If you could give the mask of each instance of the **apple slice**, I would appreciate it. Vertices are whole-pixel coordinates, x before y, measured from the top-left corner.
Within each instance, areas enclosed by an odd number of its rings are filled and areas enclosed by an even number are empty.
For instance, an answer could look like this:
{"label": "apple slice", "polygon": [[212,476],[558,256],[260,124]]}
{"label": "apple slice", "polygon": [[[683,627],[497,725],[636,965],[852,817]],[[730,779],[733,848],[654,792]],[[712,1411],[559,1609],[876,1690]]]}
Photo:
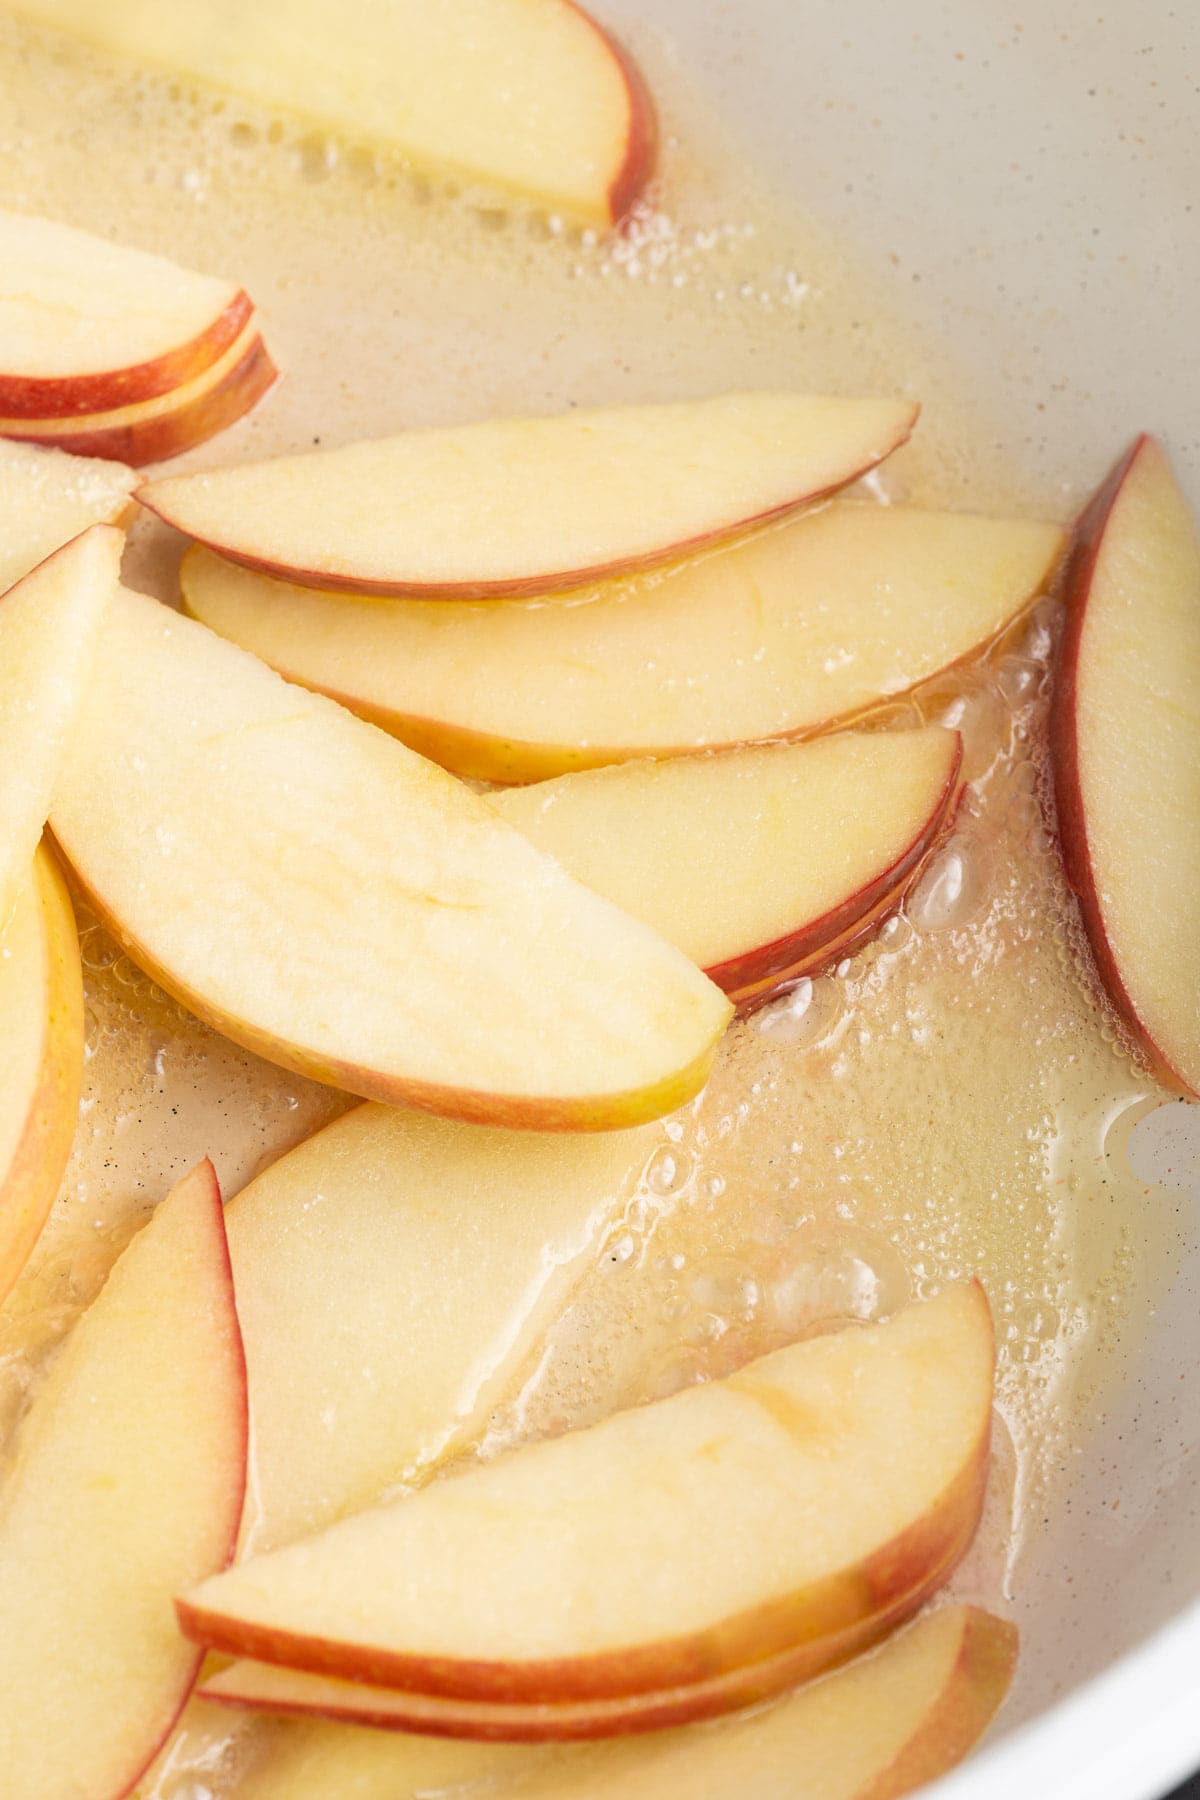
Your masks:
{"label": "apple slice", "polygon": [[671,945],[578,885],[459,782],[328,701],[284,683],[254,658],[145,597],[118,590],[101,631],[96,667],[52,809],[52,829],[93,902],[136,961],[219,1030],[280,1064],[367,1096],[488,1123],[550,1129],[600,1129],[643,1122],[679,1106],[702,1085],[730,1011],[726,998]]}
{"label": "apple slice", "polygon": [[349,21],[336,0],[256,0],[252,12],[234,19],[222,0],[188,0],[188,5],[143,5],[109,11],[84,0],[19,0],[12,10],[139,63],[151,63],[233,91],[260,106],[301,115],[355,141],[373,140],[417,165],[450,171],[592,224],[609,225],[626,214],[653,171],[657,137],[653,107],[640,75],[625,52],[573,0],[459,0],[452,8],[422,0],[389,0]]}
{"label": "apple slice", "polygon": [[6,522],[0,538],[0,593],[92,524],[123,524],[132,507],[132,496],[139,479],[134,470],[111,460],[85,459],[55,450],[0,440],[0,514]]}
{"label": "apple slice", "polygon": [[1120,462],[1080,520],[1067,573],[1068,623],[1060,654],[1053,723],[1055,785],[1062,852],[1100,975],[1119,1013],[1168,1083],[1200,1095],[1200,1007],[1197,1003],[1197,944],[1200,940],[1200,539],[1161,447],[1143,436]]}
{"label": "apple slice", "polygon": [[958,733],[928,730],[839,734],[806,743],[750,747],[659,762],[636,762],[583,772],[491,796],[501,814],[578,878],[676,944],[736,1001],[766,998],[773,986],[816,967],[886,901],[892,906],[916,873],[952,809],[962,754]]}
{"label": "apple slice", "polygon": [[84,1045],[84,1009],[79,946],[73,913],[64,884],[50,852],[40,847],[19,888],[0,941],[0,1301],[8,1293],[28,1258],[56,1196],[73,1142],[81,1091]]}
{"label": "apple slice", "polygon": [[235,1538],[245,1482],[246,1415],[244,1370],[216,1178],[206,1162],[176,1187],[117,1263],[102,1292],[73,1332],[23,1424],[0,1518],[0,1757],[6,1800],[42,1800],[67,1795],[112,1800],[129,1792],[168,1734],[194,1682],[200,1658],[176,1631],[169,1600],[175,1588],[227,1564]]}
{"label": "apple slice", "polygon": [[204,1582],[178,1601],[183,1630],[209,1648],[423,1695],[502,1705],[618,1699],[709,1683],[696,1712],[742,1703],[737,1673],[773,1658],[781,1685],[794,1680],[787,1653],[804,1651],[810,1675],[876,1622],[894,1623],[942,1585],[976,1530],[987,1470],[994,1355],[991,1317],[982,1288],[959,1285],[879,1326],[808,1340],[750,1364],[732,1376],[615,1417],[597,1427],[527,1447]]}
{"label": "apple slice", "polygon": [[[427,1789],[491,1777],[515,1800],[638,1800],[685,1794],[689,1800],[726,1800],[738,1790],[761,1800],[794,1800],[797,1770],[804,1770],[804,1800],[894,1800],[959,1763],[991,1722],[1009,1687],[1018,1649],[1016,1627],[972,1606],[950,1606],[926,1615],[882,1648],[746,1719],[730,1719],[716,1728],[676,1730],[651,1740],[550,1754],[380,1733],[316,1722],[293,1728],[272,1745],[244,1786],[245,1800],[299,1800],[338,1788],[360,1800],[403,1800]],[[236,1665],[209,1679],[204,1692],[227,1703],[245,1665]],[[319,1682],[320,1678],[253,1664],[264,1681]]]}
{"label": "apple slice", "polygon": [[238,337],[252,313],[251,299],[235,285],[187,270],[163,257],[121,245],[52,220],[0,209],[0,258],[10,273],[8,288],[0,297],[0,414],[34,420],[60,419],[111,410],[172,392],[208,369]]}
{"label": "apple slice", "polygon": [[138,498],[163,519],[239,563],[304,585],[386,596],[409,594],[457,599],[538,594],[639,570],[688,554],[786,514],[865,473],[909,437],[918,408],[901,401],[840,399],[780,392],[752,392],[694,402],[575,411],[557,417],[492,420],[454,429],[427,430],[205,474],[168,477],[145,486]]}
{"label": "apple slice", "polygon": [[525,782],[647,755],[664,756],[812,732],[848,718],[973,654],[1004,630],[1048,582],[1066,539],[1055,526],[839,502],[718,554],[678,569],[640,592],[612,588],[588,604],[546,605],[355,600],[304,591],[243,570],[205,551],[190,552],[183,567],[183,598],[194,615],[307,687],[323,690],[457,773],[504,782]]}
{"label": "apple slice", "polygon": [[559,1314],[588,1254],[628,1200],[660,1137],[650,1129],[578,1137],[505,1132],[366,1105],[346,1115],[273,1164],[229,1205],[227,1223],[249,1373],[253,1430],[252,1477],[243,1529],[243,1553],[273,1548],[369,1504],[400,1482],[418,1480],[474,1430],[479,1430],[548,1322]]}
{"label": "apple slice", "polygon": [[0,418],[0,436],[55,447],[78,455],[113,458],[139,465],[179,455],[239,421],[273,385],[278,373],[260,334],[257,318],[253,314],[240,334],[215,362],[188,382],[164,395],[106,412],[51,419]]}
{"label": "apple slice", "polygon": [[57,551],[0,598],[0,926],[8,915],[18,884],[24,881],[49,812],[52,792],[66,752],[67,736],[83,700],[104,613],[117,584],[123,537],[115,527],[96,525]]}

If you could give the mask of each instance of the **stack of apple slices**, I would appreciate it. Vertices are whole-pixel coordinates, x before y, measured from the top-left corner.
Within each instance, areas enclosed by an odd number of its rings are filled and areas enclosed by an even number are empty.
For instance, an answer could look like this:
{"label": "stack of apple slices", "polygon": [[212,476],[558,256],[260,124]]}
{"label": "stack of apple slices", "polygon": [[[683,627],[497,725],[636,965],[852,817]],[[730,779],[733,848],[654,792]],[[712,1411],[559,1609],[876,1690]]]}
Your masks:
{"label": "stack of apple slices", "polygon": [[268,390],[276,375],[249,295],[225,282],[184,269],[161,257],[116,244],[45,218],[5,211],[0,213],[0,254],[6,267],[21,270],[20,288],[0,296],[0,435],[138,465],[178,455],[237,421]]}

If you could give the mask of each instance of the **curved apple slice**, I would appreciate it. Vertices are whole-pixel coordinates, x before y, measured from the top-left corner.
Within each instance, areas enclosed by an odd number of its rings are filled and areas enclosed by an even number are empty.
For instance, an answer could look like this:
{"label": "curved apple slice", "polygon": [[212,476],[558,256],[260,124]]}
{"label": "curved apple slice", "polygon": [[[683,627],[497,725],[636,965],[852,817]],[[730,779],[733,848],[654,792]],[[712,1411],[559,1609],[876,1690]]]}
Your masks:
{"label": "curved apple slice", "polygon": [[491,802],[509,821],[580,880],[675,943],[735,1001],[766,998],[774,985],[817,967],[886,901],[894,905],[944,825],[957,789],[962,743],[955,732],[928,730],[840,734],[806,743],[748,747],[697,757],[619,765],[494,794]]}
{"label": "curved apple slice", "polygon": [[67,751],[67,739],[84,697],[104,613],[117,584],[124,537],[117,529],[98,524],[58,550],[0,598],[0,925],[7,916],[18,884],[24,880],[49,813],[52,793]]}
{"label": "curved apple slice", "polygon": [[0,942],[0,1301],[7,1294],[26,1263],[56,1196],[73,1142],[82,1083],[84,1032],[82,973],[75,921],[65,886],[49,851],[39,847],[31,872],[21,886]]}
{"label": "curved apple slice", "polygon": [[626,1203],[659,1138],[649,1129],[575,1137],[505,1132],[369,1105],[355,1109],[276,1162],[229,1204],[227,1221],[249,1376],[253,1431],[253,1471],[243,1529],[243,1554],[276,1547],[378,1499],[387,1488],[422,1477],[485,1419],[549,1320],[558,1315],[589,1251]]}
{"label": "curved apple slice", "polygon": [[1052,726],[1058,818],[1064,859],[1101,976],[1118,1011],[1168,1082],[1200,1095],[1200,1014],[1194,976],[1200,927],[1200,538],[1159,444],[1143,436],[1120,462],[1080,520],[1066,578],[1069,616],[1060,655]]}
{"label": "curved apple slice", "polygon": [[128,1793],[170,1730],[194,1682],[200,1659],[176,1630],[169,1597],[180,1584],[222,1567],[231,1555],[243,1498],[246,1448],[245,1379],[217,1183],[207,1162],[178,1184],[117,1263],[103,1290],[73,1332],[24,1423],[0,1510],[0,1752],[6,1800],[40,1800],[82,1792],[106,1800]]}
{"label": "curved apple slice", "polygon": [[454,429],[428,430],[204,474],[168,477],[143,487],[138,499],[163,519],[239,563],[297,583],[365,594],[455,598],[512,597],[568,588],[679,558],[788,513],[865,473],[909,437],[918,409],[906,402],[751,391],[694,402],[575,411],[555,417],[490,420]]}
{"label": "curved apple slice", "polygon": [[231,1653],[421,1694],[503,1704],[614,1699],[706,1682],[776,1658],[798,1649],[844,1655],[846,1635],[914,1610],[945,1580],[975,1531],[986,1478],[994,1359],[991,1319],[984,1291],[974,1283],[902,1312],[885,1325],[810,1340],[752,1363],[736,1374],[548,1443],[536,1444],[207,1581],[179,1600],[180,1623],[199,1643]]}
{"label": "curved apple slice", "polygon": [[260,334],[256,316],[252,315],[241,333],[223,354],[201,373],[178,388],[152,399],[105,412],[52,420],[0,418],[0,436],[53,447],[82,456],[112,458],[139,466],[179,455],[229,427],[243,417],[273,385],[279,374]]}
{"label": "curved apple slice", "polygon": [[131,509],[133,493],[140,479],[133,469],[107,459],[87,459],[32,444],[20,444],[0,438],[0,515],[6,521],[0,539],[0,593],[93,524],[123,524]]}
{"label": "curved apple slice", "polygon": [[730,1011],[726,998],[673,947],[573,881],[463,785],[329,702],[285,683],[254,658],[147,598],[118,589],[100,634],[96,665],[52,810],[52,830],[95,904],[134,958],[216,1028],[272,1060],[363,1095],[483,1122],[546,1129],[601,1129],[644,1122],[680,1105],[702,1085]]}
{"label": "curved apple slice", "polygon": [[467,0],[449,8],[422,0],[393,0],[362,15],[351,30],[337,0],[256,0],[252,18],[234,22],[222,0],[189,0],[187,7],[147,5],[109,12],[82,0],[19,0],[15,11],[140,63],[152,63],[231,90],[266,108],[300,115],[359,142],[372,139],[418,165],[448,170],[590,223],[608,226],[626,214],[653,171],[657,141],[654,108],[640,75],[626,53],[573,0]]}
{"label": "curved apple slice", "polygon": [[671,572],[639,592],[610,588],[585,605],[352,600],[274,582],[199,550],[187,555],[182,574],[185,603],[195,616],[306,687],[324,691],[457,773],[504,782],[526,782],[644,756],[667,756],[816,732],[912,687],[979,650],[1005,629],[1048,583],[1066,539],[1056,526],[842,502]]}
{"label": "curved apple slice", "polygon": [[134,249],[45,218],[0,209],[0,264],[9,271],[7,291],[0,293],[0,415],[42,421],[107,411],[166,394],[198,376],[215,362],[238,337],[252,313],[249,297],[233,284],[190,271],[165,258]]}

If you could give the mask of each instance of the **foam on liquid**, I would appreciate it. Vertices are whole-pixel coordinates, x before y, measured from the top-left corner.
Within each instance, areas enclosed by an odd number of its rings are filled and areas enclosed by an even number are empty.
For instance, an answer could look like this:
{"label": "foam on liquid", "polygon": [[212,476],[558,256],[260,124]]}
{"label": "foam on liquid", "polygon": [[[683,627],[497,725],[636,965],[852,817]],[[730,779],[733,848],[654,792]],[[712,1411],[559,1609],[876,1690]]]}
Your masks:
{"label": "foam on liquid", "polygon": [[[999,1327],[999,1438],[988,1520],[957,1587],[1020,1616],[1026,1523],[1054,1497],[1056,1473],[1121,1364],[1167,1253],[1122,1146],[1132,1119],[1161,1092],[1129,1058],[1095,1000],[1039,803],[1053,603],[983,664],[879,718],[943,720],[964,730],[970,790],[956,831],[876,942],[731,1030],[707,1092],[668,1122],[627,1215],[476,1453],[484,1455],[705,1378],[803,1333],[882,1316],[949,1279],[980,1275]],[[38,210],[241,280],[257,301],[285,379],[253,418],[176,466],[225,463],[419,425],[609,401],[678,397],[749,385],[914,393],[926,403],[918,439],[868,485],[880,497],[980,508],[1054,511],[972,436],[970,403],[838,246],[760,193],[655,45],[637,46],[663,107],[666,143],[661,188],[627,236],[611,242],[430,181],[371,153],[0,23],[0,203]],[[199,1155],[212,1154],[227,1194],[348,1103],[228,1045],[160,993],[84,915],[89,1051],[79,1134],[60,1200],[30,1266],[0,1314],[0,1428],[8,1438],[53,1350],[148,1209]],[[159,1800],[226,1800],[271,1733],[197,1709],[145,1790]],[[128,578],[171,599],[179,542],[142,519],[129,546]]]}

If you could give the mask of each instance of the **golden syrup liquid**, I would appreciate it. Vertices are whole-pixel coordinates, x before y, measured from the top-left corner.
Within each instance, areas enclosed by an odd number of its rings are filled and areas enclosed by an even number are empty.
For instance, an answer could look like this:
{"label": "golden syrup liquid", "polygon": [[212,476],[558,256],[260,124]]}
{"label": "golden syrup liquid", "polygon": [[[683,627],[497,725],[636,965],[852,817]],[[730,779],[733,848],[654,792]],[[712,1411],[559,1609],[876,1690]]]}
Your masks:
{"label": "golden syrup liquid", "polygon": [[[992,1299],[999,1339],[997,1447],[987,1519],[957,1588],[1021,1619],[1027,1527],[1054,1505],[1062,1465],[1086,1440],[1086,1419],[1133,1354],[1171,1253],[1162,1211],[1123,1155],[1130,1123],[1162,1093],[1118,1041],[1091,983],[1041,805],[1049,663],[1059,615],[1051,600],[984,660],[881,714],[875,724],[947,721],[964,732],[968,790],[955,832],[874,943],[731,1029],[706,1092],[668,1121],[640,1188],[557,1326],[472,1455],[484,1456],[718,1374],[786,1340],[883,1315],[949,1280],[978,1274]],[[1020,468],[999,462],[961,385],[880,286],[816,225],[764,193],[655,41],[634,44],[659,99],[665,129],[662,177],[626,235],[611,241],[415,174],[387,158],[0,21],[0,204],[40,211],[241,281],[257,301],[284,380],[250,419],[173,467],[226,463],[420,425],[605,402],[677,398],[747,385],[914,394],[925,406],[917,439],[864,485],[882,501],[1055,512]],[[62,1194],[30,1265],[0,1314],[0,1455],[61,1336],[97,1291],[117,1253],[178,1174],[209,1153],[227,1194],[349,1102],[248,1055],[190,1019],[81,914],[88,1001],[86,1097]],[[270,1728],[195,1709],[141,1791],[155,1800],[236,1800],[239,1772],[269,1751]],[[126,578],[173,601],[180,542],[143,517],[131,534]]]}

